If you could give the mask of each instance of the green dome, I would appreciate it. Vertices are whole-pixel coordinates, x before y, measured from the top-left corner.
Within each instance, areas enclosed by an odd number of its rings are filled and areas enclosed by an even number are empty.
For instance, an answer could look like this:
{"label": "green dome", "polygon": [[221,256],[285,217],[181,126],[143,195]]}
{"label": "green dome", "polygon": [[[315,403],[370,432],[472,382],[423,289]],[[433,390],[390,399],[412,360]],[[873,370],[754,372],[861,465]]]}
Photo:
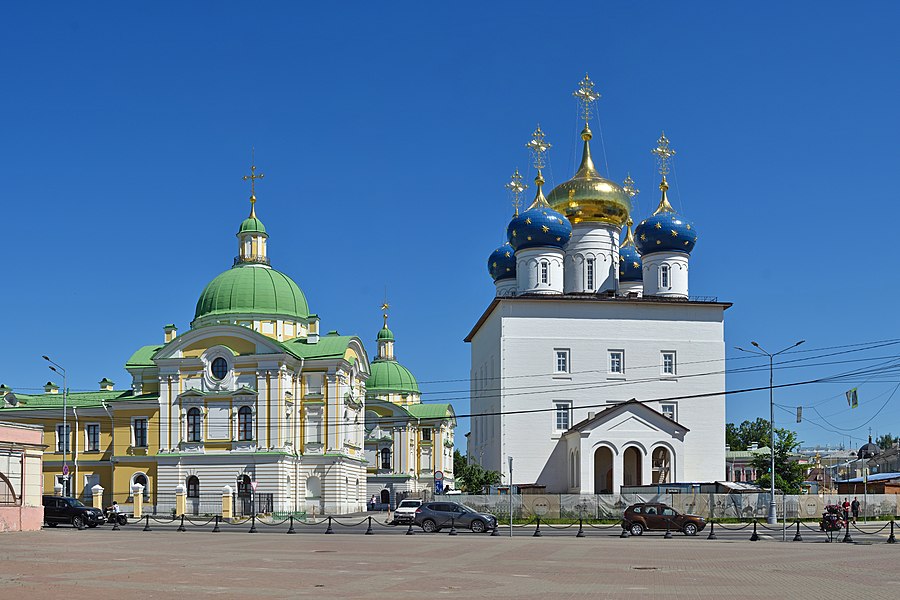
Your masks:
{"label": "green dome", "polygon": [[385,326],[378,332],[377,337],[377,341],[395,341],[394,335],[393,335],[392,331]]}
{"label": "green dome", "polygon": [[384,393],[389,392],[405,394],[420,394],[419,388],[416,379],[408,369],[393,360],[376,360],[370,364],[371,372],[366,384],[367,393]]}
{"label": "green dome", "polygon": [[238,234],[239,235],[243,233],[254,233],[252,232],[266,233],[265,227],[261,221],[253,215],[244,220],[241,224]]}
{"label": "green dome", "polygon": [[275,315],[290,319],[306,319],[309,315],[308,305],[303,293],[292,279],[277,270],[260,266],[239,265],[220,274],[205,287],[196,305],[195,320],[208,315],[247,314],[256,314]]}

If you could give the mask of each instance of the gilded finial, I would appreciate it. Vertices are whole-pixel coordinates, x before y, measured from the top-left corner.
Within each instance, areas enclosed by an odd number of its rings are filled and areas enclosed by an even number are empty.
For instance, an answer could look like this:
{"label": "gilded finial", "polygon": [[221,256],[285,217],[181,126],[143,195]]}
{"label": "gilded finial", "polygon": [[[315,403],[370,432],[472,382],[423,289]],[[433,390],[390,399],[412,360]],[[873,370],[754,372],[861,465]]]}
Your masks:
{"label": "gilded finial", "polygon": [[631,199],[632,199],[640,193],[640,190],[634,187],[635,182],[630,176],[630,172],[626,177],[622,184],[622,188],[626,195]]}
{"label": "gilded finial", "polygon": [[250,218],[255,218],[255,204],[256,200],[255,193],[255,180],[264,178],[264,174],[255,174],[256,167],[253,163],[255,162],[254,156],[256,152],[252,150],[251,163],[251,171],[250,175],[246,175],[241,178],[245,181],[249,180],[251,183],[251,194],[250,198],[251,206]]}
{"label": "gilded finial", "polygon": [[504,185],[505,188],[510,191],[513,195],[514,216],[518,216],[520,203],[520,195],[529,187],[523,182],[523,178],[517,169],[516,169],[509,182]]}
{"label": "gilded finial", "polygon": [[532,135],[532,139],[525,145],[532,152],[533,165],[537,170],[537,174],[535,178],[536,190],[536,196],[529,209],[539,206],[550,206],[542,192],[542,187],[545,181],[542,175],[542,169],[546,164],[544,154],[553,146],[545,140],[545,135],[538,124],[537,128]]}
{"label": "gilded finial", "polygon": [[578,100],[582,114],[582,118],[585,122],[585,132],[590,136],[590,131],[587,125],[592,115],[594,103],[602,96],[594,90],[594,82],[590,80],[587,72],[583,79],[579,82],[577,90],[573,94]]}
{"label": "gilded finial", "polygon": [[667,191],[669,187],[667,181],[666,176],[669,171],[669,167],[668,163],[671,159],[676,154],[675,150],[670,148],[668,139],[663,132],[657,142],[657,147],[650,151],[657,156],[659,167],[659,172],[662,176],[659,188],[662,193],[660,202],[653,216],[664,212],[673,213],[676,212],[667,199]]}
{"label": "gilded finial", "polygon": [[629,217],[626,222],[627,229],[626,236],[624,240],[621,245],[622,248],[629,246],[629,245],[634,246],[635,244],[632,228],[633,224],[633,220]]}
{"label": "gilded finial", "polygon": [[382,328],[387,329],[388,314],[387,312],[390,307],[390,306],[386,299],[381,306],[381,310],[384,311],[383,313],[383,317],[384,323]]}

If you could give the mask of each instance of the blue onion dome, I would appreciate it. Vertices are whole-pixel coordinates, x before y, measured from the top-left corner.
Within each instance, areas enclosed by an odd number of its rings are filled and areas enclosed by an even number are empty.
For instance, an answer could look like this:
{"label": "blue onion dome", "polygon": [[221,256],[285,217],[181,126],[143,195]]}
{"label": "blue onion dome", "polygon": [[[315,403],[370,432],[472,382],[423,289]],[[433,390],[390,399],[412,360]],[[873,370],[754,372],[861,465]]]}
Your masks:
{"label": "blue onion dome", "polygon": [[555,187],[550,193],[548,199],[549,203],[554,209],[563,213],[575,224],[582,222],[596,222],[607,223],[620,227],[624,225],[632,210],[632,203],[630,198],[620,185],[601,176],[596,169],[591,157],[589,141],[592,137],[591,129],[586,125],[581,135],[584,143],[581,164],[575,175],[569,180]]}
{"label": "blue onion dome", "polygon": [[563,248],[571,237],[572,227],[567,218],[560,213],[552,209],[542,193],[543,178],[539,168],[535,182],[537,186],[536,196],[529,208],[520,214],[516,214],[508,225],[507,231],[509,243],[516,251],[536,247],[550,247]]}
{"label": "blue onion dome", "polygon": [[668,184],[664,176],[660,186],[662,197],[658,207],[651,217],[641,222],[635,229],[636,238],[635,242],[637,249],[642,256],[661,251],[691,253],[697,240],[697,232],[692,223],[681,217],[677,214],[667,199]]}
{"label": "blue onion dome", "polygon": [[488,270],[492,278],[497,281],[516,277],[516,262],[514,254],[515,251],[508,241],[493,251],[488,260]]}
{"label": "blue onion dome", "polygon": [[636,247],[632,231],[633,220],[629,217],[627,221],[627,232],[624,241],[621,243],[619,253],[619,282],[639,282],[643,280],[642,267],[642,260]]}

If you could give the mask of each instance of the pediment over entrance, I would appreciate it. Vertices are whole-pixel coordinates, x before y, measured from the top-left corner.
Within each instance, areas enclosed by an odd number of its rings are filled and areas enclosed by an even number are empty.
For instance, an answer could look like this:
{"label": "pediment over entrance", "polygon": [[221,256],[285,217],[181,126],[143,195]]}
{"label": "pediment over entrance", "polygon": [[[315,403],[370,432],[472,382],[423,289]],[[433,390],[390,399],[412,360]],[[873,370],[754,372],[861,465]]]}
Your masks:
{"label": "pediment over entrance", "polygon": [[574,425],[568,433],[576,432],[587,434],[597,430],[610,432],[635,434],[646,433],[655,433],[678,437],[682,437],[689,429],[650,407],[646,404],[633,399],[626,402],[614,405]]}
{"label": "pediment over entrance", "polygon": [[630,415],[618,422],[610,424],[606,429],[610,431],[635,433],[650,432],[658,432],[659,428],[652,425],[646,421],[633,415]]}

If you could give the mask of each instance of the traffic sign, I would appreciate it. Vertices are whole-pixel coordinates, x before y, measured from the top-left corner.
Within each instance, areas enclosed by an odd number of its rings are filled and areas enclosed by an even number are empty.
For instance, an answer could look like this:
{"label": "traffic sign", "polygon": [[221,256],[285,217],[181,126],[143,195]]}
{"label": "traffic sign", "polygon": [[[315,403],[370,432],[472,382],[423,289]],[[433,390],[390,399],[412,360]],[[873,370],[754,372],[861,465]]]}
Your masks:
{"label": "traffic sign", "polygon": [[254,492],[257,490],[258,484],[260,482],[253,480],[255,481],[251,481],[251,487]]}
{"label": "traffic sign", "polygon": [[444,476],[443,472],[438,470],[434,472],[434,479],[435,481],[439,481],[443,480]]}
{"label": "traffic sign", "polygon": [[443,492],[443,482],[440,480],[436,480],[435,483],[434,492],[436,495],[444,493]]}
{"label": "traffic sign", "polygon": [[68,464],[64,464],[62,469],[62,473],[64,476],[68,476],[69,474],[69,469]]}

